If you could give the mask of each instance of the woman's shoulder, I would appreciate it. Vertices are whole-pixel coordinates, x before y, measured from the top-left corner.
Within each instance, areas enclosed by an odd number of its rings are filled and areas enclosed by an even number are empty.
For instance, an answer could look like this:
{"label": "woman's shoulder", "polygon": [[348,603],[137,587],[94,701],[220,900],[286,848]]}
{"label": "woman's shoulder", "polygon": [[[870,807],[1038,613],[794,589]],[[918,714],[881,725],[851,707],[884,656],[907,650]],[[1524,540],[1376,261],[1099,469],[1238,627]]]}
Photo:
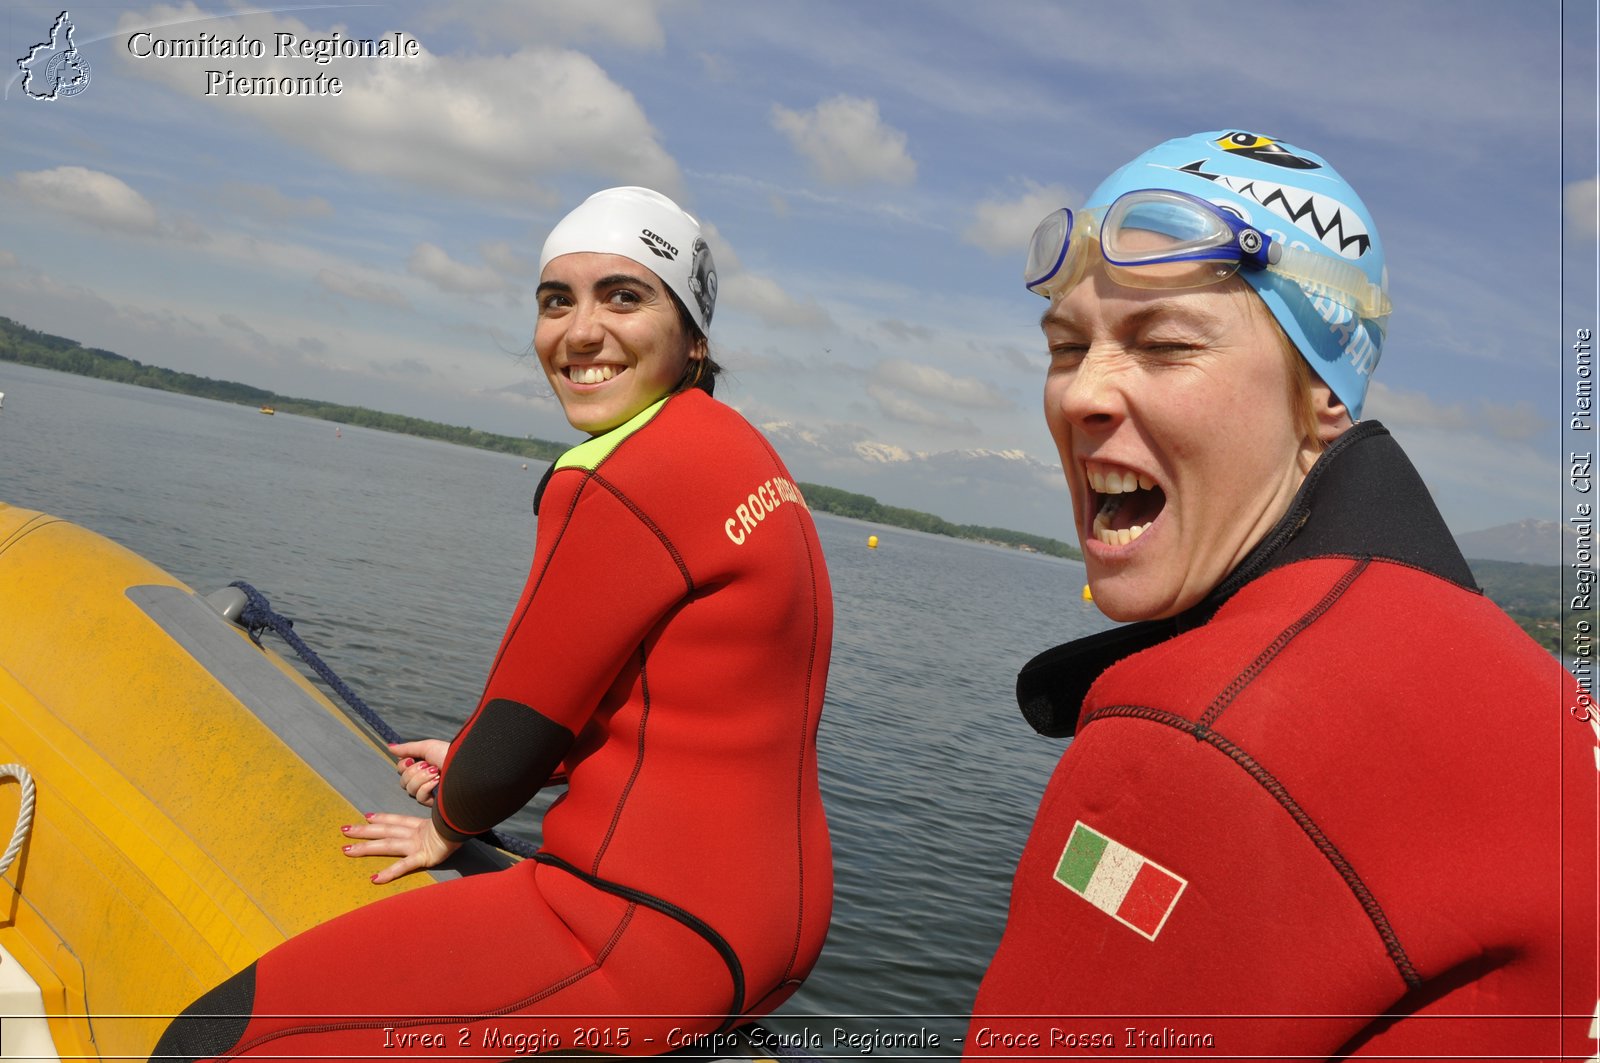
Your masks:
{"label": "woman's shoulder", "polygon": [[735,408],[697,388],[678,393],[669,397],[666,402],[666,410],[672,413],[674,419],[689,424],[697,423],[709,426],[720,426],[732,431],[742,431],[758,435],[756,429]]}
{"label": "woman's shoulder", "polygon": [[699,390],[691,390],[671,396],[665,401],[659,413],[627,448],[618,448],[615,457],[623,459],[625,450],[634,450],[632,455],[658,474],[675,464],[691,469],[703,469],[708,465],[771,464],[777,462],[776,454],[761,432],[738,411],[725,403]]}
{"label": "woman's shoulder", "polygon": [[549,487],[579,493],[600,489],[621,499],[636,512],[658,520],[661,514],[682,513],[702,505],[720,505],[731,497],[736,504],[751,495],[758,498],[799,493],[785,464],[764,436],[734,408],[698,390],[671,395],[618,429],[584,442],[559,458],[546,478]]}

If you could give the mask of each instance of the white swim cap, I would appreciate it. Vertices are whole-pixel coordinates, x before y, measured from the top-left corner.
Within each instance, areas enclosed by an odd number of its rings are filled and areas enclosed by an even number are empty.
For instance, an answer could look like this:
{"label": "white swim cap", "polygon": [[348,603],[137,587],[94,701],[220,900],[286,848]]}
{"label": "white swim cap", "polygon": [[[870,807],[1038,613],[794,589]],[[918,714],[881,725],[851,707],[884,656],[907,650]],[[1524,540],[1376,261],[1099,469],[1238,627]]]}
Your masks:
{"label": "white swim cap", "polygon": [[588,252],[615,254],[634,260],[657,274],[679,298],[702,333],[708,335],[717,293],[717,280],[712,256],[696,219],[663,194],[643,187],[614,187],[593,194],[558,223],[546,239],[539,263],[541,277],[550,260],[569,253]]}

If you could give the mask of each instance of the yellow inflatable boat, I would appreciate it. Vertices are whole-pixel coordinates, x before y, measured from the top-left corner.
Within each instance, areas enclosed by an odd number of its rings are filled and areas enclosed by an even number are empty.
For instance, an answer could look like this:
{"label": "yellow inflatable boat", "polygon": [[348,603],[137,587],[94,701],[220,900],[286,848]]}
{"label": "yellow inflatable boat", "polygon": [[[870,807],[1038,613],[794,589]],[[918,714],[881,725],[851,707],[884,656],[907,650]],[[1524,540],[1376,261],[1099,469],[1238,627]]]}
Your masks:
{"label": "yellow inflatable boat", "polygon": [[[290,935],[383,895],[428,884],[428,875],[414,875],[382,888],[370,884],[371,863],[342,856],[338,827],[371,810],[419,812],[399,786],[387,751],[274,652],[258,646],[205,599],[146,560],[91,532],[56,518],[0,503],[0,766],[0,846],[9,838],[17,853],[0,877],[0,1051],[5,1060],[146,1057],[171,1014]],[[440,877],[505,864],[505,855],[474,842]],[[28,789],[32,789],[31,825],[26,822]]]}

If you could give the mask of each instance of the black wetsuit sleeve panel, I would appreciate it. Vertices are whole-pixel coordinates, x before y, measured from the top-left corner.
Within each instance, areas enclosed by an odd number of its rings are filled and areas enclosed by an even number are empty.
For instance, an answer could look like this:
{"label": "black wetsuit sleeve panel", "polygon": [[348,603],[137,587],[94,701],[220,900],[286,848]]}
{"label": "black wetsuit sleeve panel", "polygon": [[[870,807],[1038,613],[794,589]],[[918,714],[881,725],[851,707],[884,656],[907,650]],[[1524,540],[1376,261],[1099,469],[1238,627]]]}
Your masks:
{"label": "black wetsuit sleeve panel", "polygon": [[[450,771],[441,784],[433,819],[436,830],[447,840],[461,841],[474,834],[486,832],[522,808],[548,780],[574,741],[574,733],[528,706],[508,699],[493,699],[484,706],[474,726],[462,735],[450,757]],[[457,829],[446,823],[438,808],[446,804]]]}
{"label": "black wetsuit sleeve panel", "polygon": [[451,745],[432,818],[447,839],[485,831],[519,809],[545,783],[648,634],[693,588],[674,549],[651,520],[619,489],[598,476],[568,471],[547,490],[532,570],[491,671],[480,706]]}

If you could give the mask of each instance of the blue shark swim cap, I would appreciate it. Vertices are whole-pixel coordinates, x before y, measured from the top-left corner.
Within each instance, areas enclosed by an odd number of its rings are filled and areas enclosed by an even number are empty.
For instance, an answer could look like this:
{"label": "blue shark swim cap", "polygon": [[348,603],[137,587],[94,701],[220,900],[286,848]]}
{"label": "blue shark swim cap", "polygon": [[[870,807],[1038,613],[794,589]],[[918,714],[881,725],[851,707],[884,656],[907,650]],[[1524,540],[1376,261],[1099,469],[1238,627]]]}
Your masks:
{"label": "blue shark swim cap", "polygon": [[[1148,189],[1171,189],[1197,196],[1232,211],[1273,239],[1354,264],[1375,284],[1387,291],[1387,278],[1382,245],[1368,210],[1348,183],[1323,158],[1283,142],[1244,131],[1213,131],[1168,141],[1142,154],[1110,175],[1086,200],[1086,210],[1102,210],[1126,192]],[[1335,299],[1270,270],[1241,270],[1305,360],[1357,420],[1360,416],[1370,376],[1380,359],[1386,318],[1365,318]]]}

